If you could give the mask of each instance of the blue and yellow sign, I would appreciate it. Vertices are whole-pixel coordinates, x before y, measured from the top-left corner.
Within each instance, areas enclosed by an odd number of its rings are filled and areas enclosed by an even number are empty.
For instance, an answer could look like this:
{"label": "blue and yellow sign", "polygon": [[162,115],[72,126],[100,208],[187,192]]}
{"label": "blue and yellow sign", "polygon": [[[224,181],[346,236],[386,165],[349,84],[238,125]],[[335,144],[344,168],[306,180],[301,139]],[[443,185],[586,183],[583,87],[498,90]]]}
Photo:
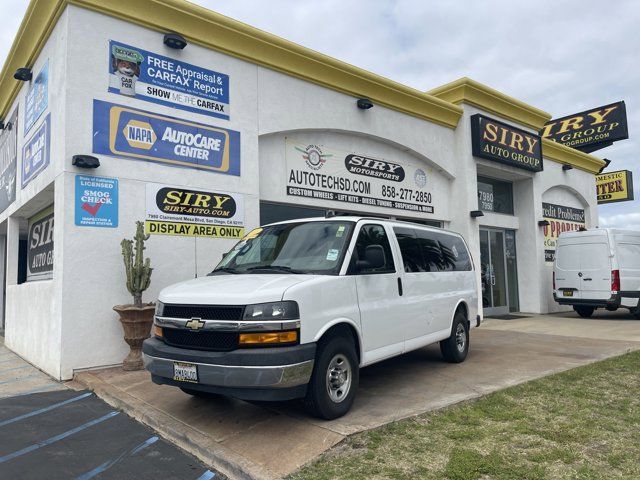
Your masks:
{"label": "blue and yellow sign", "polygon": [[98,100],[94,100],[93,109],[93,152],[95,153],[160,163],[168,165],[198,169],[238,176],[240,175],[240,133],[236,131],[205,125]]}

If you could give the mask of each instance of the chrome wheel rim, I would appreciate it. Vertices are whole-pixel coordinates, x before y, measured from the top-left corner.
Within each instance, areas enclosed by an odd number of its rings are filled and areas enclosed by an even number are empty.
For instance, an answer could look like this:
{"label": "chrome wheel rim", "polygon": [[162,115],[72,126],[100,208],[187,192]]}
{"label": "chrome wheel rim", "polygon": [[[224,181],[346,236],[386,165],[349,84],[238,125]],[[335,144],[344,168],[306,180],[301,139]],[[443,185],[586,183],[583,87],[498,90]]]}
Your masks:
{"label": "chrome wheel rim", "polygon": [[459,323],[456,328],[456,345],[459,352],[464,352],[466,345],[467,342],[466,333],[464,326],[460,323]]}
{"label": "chrome wheel rim", "polygon": [[331,400],[335,403],[341,403],[348,395],[350,390],[352,374],[352,369],[349,360],[342,354],[336,354],[329,363],[326,376],[326,384],[327,392]]}

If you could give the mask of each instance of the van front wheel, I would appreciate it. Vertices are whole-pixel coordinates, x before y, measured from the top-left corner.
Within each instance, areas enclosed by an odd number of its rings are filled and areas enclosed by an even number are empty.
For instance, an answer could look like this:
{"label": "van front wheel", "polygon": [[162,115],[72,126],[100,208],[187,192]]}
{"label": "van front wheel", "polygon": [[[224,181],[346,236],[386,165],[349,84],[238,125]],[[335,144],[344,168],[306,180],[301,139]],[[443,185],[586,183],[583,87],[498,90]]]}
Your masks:
{"label": "van front wheel", "polygon": [[440,346],[441,352],[445,360],[450,363],[461,363],[466,359],[469,347],[469,325],[464,314],[459,309],[456,313],[454,318],[450,337],[440,342]]}
{"label": "van front wheel", "polygon": [[574,306],[574,310],[578,313],[578,315],[584,318],[588,318],[591,317],[594,311],[594,307],[580,306]]}
{"label": "van front wheel", "polygon": [[342,416],[348,412],[354,400],[359,380],[359,366],[353,340],[340,336],[335,336],[319,343],[312,375],[308,385],[305,402],[309,413],[320,418],[331,420]]}

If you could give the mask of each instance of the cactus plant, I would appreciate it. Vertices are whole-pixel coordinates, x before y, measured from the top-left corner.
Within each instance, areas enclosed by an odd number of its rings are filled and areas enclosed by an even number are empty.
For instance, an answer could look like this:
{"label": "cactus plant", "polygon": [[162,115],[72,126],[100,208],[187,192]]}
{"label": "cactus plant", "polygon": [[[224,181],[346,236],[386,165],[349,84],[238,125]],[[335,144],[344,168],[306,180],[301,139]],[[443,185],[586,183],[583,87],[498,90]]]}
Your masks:
{"label": "cactus plant", "polygon": [[[150,265],[150,258],[143,259],[145,247],[144,243],[150,236],[144,234],[144,227],[143,222],[137,221],[136,233],[133,240],[127,239],[123,239],[121,243],[123,257],[126,275],[126,287],[133,297],[135,307],[142,308],[142,294],[150,285],[151,274],[153,270]],[[133,245],[135,241],[135,253]]]}

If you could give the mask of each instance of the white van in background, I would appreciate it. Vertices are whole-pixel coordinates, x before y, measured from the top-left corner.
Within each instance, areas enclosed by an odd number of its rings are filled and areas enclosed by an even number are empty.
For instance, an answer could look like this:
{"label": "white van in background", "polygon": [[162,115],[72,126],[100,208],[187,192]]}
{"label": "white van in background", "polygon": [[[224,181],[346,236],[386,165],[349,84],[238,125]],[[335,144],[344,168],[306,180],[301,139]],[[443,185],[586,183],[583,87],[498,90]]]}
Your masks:
{"label": "white van in background", "polygon": [[284,222],[264,226],[248,233],[208,276],[172,285],[159,292],[153,336],[143,344],[144,361],[155,383],[175,386],[192,395],[221,394],[247,400],[283,400],[304,397],[311,413],[327,420],[347,413],[358,389],[359,368],[438,342],[445,361],[464,362],[469,348],[469,330],[481,324],[476,276],[467,244],[459,234],[416,224],[371,218],[337,216]]}
{"label": "white van in background", "polygon": [[591,229],[562,233],[557,241],[553,275],[554,300],[561,305],[571,305],[581,317],[590,317],[596,308],[603,308],[613,311],[619,308],[628,308],[635,317],[640,319],[640,231],[612,229]]}

